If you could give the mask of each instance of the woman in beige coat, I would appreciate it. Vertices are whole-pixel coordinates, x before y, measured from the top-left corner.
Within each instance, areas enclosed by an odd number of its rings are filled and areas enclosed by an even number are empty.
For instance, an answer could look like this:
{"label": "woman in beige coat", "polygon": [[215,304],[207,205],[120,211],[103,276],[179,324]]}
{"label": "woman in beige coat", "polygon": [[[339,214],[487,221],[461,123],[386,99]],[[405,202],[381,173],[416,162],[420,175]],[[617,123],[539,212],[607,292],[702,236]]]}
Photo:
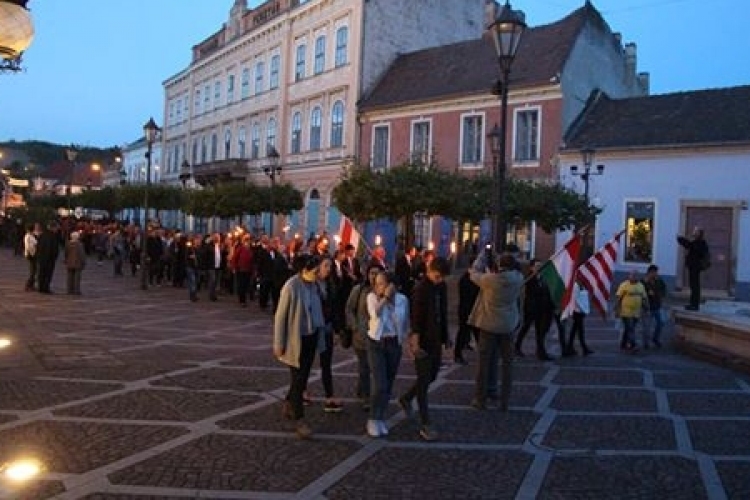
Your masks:
{"label": "woman in beige coat", "polygon": [[66,243],[64,257],[67,273],[67,294],[81,295],[81,280],[82,272],[85,267],[86,259],[85,251],[83,245],[80,240],[80,233],[75,231],[70,234],[70,240]]}

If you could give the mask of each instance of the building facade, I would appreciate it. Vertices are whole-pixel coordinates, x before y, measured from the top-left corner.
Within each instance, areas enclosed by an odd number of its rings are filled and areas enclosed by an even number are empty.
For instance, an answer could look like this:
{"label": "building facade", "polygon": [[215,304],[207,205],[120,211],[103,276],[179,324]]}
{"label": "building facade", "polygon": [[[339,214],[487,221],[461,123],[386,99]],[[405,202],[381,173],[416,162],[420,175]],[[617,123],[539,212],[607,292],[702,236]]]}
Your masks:
{"label": "building facade", "polygon": [[[145,184],[148,177],[148,165],[147,158],[148,146],[144,137],[122,147],[122,170],[124,174],[119,178],[124,185]],[[162,156],[162,145],[157,142],[152,145],[151,158],[150,180],[152,184],[164,183]],[[143,211],[138,209],[127,209],[123,211],[122,218],[145,227],[145,219]],[[176,216],[169,216],[167,220],[161,221],[163,225],[172,227],[176,225]]]}
{"label": "building facade", "polygon": [[[361,161],[375,169],[382,169],[416,160],[468,175],[491,174],[495,163],[487,134],[501,121],[499,99],[492,91],[500,73],[493,41],[485,35],[471,40],[401,55],[370,94],[365,97],[360,108]],[[619,97],[648,94],[648,75],[636,71],[636,48],[634,44],[622,45],[620,36],[612,31],[593,5],[587,3],[558,22],[526,29],[510,74],[506,158],[507,176],[544,182],[556,182],[558,174],[558,152],[563,144],[563,135],[583,107],[590,92],[597,87]],[[438,218],[417,217],[414,229],[417,245],[435,247],[445,255],[453,242],[458,250],[475,241],[478,247],[491,239],[491,225],[489,219],[478,226]],[[513,223],[509,216],[510,223],[507,241],[516,243],[527,256],[548,257],[554,249],[554,236],[537,229],[533,221]],[[486,4],[485,27],[494,21],[497,5],[491,1]]]}
{"label": "building facade", "polygon": [[289,182],[304,194],[304,210],[275,219],[277,227],[264,229],[276,233],[281,226],[305,236],[338,226],[339,212],[332,206],[330,194],[346,165],[359,155],[357,102],[380,79],[398,53],[470,39],[481,35],[484,0],[270,0],[251,10],[244,0],[234,1],[227,21],[214,35],[194,46],[191,65],[164,81],[165,100],[163,136],[163,180],[177,184],[183,163],[189,165],[189,174],[200,184],[237,181],[269,183],[262,169],[270,164],[267,155],[272,147],[280,154],[281,182]]}
{"label": "building facade", "polygon": [[748,210],[750,183],[747,173],[750,154],[750,86],[692,91],[629,99],[613,99],[603,93],[594,93],[566,139],[566,147],[560,154],[560,181],[579,190],[584,188],[579,177],[570,176],[570,165],[581,165],[580,148],[585,147],[596,149],[595,164],[604,166],[604,173],[589,185],[591,202],[603,209],[596,222],[596,242],[599,247],[621,230],[625,230],[616,268],[617,280],[622,280],[631,269],[643,273],[650,264],[657,264],[671,291],[687,289],[687,277],[684,265],[684,250],[676,243],[676,234],[689,236],[696,225],[704,229],[711,254],[711,267],[701,275],[703,288],[715,296],[750,301],[750,214]]}

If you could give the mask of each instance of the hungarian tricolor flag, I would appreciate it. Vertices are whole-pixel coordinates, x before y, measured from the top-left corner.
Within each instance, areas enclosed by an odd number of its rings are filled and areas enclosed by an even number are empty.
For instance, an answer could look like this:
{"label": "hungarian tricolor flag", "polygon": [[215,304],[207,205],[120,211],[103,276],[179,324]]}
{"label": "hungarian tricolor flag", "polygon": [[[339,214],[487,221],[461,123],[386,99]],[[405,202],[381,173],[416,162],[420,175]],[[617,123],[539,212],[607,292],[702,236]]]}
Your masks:
{"label": "hungarian tricolor flag", "polygon": [[543,265],[537,274],[547,284],[557,311],[560,311],[562,320],[572,315],[575,306],[572,294],[575,273],[580,251],[580,239],[578,233],[574,233],[572,238]]}
{"label": "hungarian tricolor flag", "polygon": [[339,234],[341,244],[345,246],[349,244],[353,245],[359,254],[360,249],[360,244],[362,241],[359,233],[350,219],[342,214],[340,219]]}

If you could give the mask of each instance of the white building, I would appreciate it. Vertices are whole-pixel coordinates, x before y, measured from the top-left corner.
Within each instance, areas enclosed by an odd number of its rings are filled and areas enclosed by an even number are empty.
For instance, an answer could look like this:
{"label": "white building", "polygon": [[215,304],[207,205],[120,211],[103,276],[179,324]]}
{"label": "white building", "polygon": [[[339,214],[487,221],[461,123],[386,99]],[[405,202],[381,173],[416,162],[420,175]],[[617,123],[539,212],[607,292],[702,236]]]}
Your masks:
{"label": "white building", "polygon": [[585,188],[581,176],[570,176],[570,165],[577,165],[579,174],[584,173],[579,150],[592,147],[597,151],[590,171],[595,173],[597,165],[604,165],[603,174],[589,176],[590,201],[603,209],[596,222],[596,242],[599,247],[623,228],[626,232],[617,266],[620,277],[633,268],[643,272],[650,263],[656,264],[670,287],[678,290],[688,288],[683,249],[676,242],[676,235],[689,235],[696,225],[704,229],[711,254],[712,265],[702,276],[702,285],[707,294],[750,301],[750,213],[748,207],[750,186],[750,85],[732,88],[692,91],[638,98],[613,100],[602,94],[595,94],[566,137],[566,148],[560,154],[560,173],[562,182],[581,191]]}

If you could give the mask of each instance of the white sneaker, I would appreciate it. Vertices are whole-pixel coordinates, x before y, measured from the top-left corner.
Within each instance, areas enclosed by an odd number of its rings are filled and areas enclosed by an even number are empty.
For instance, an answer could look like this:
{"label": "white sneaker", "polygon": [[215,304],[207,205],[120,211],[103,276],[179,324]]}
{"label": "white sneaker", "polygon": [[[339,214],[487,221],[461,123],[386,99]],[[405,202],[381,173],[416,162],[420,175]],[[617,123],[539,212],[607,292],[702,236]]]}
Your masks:
{"label": "white sneaker", "polygon": [[389,432],[388,428],[385,422],[381,420],[378,420],[377,423],[380,436],[386,436],[390,433]]}
{"label": "white sneaker", "polygon": [[375,438],[376,437],[380,437],[381,433],[380,432],[380,427],[377,420],[369,419],[367,421],[366,428],[367,434],[371,437]]}

